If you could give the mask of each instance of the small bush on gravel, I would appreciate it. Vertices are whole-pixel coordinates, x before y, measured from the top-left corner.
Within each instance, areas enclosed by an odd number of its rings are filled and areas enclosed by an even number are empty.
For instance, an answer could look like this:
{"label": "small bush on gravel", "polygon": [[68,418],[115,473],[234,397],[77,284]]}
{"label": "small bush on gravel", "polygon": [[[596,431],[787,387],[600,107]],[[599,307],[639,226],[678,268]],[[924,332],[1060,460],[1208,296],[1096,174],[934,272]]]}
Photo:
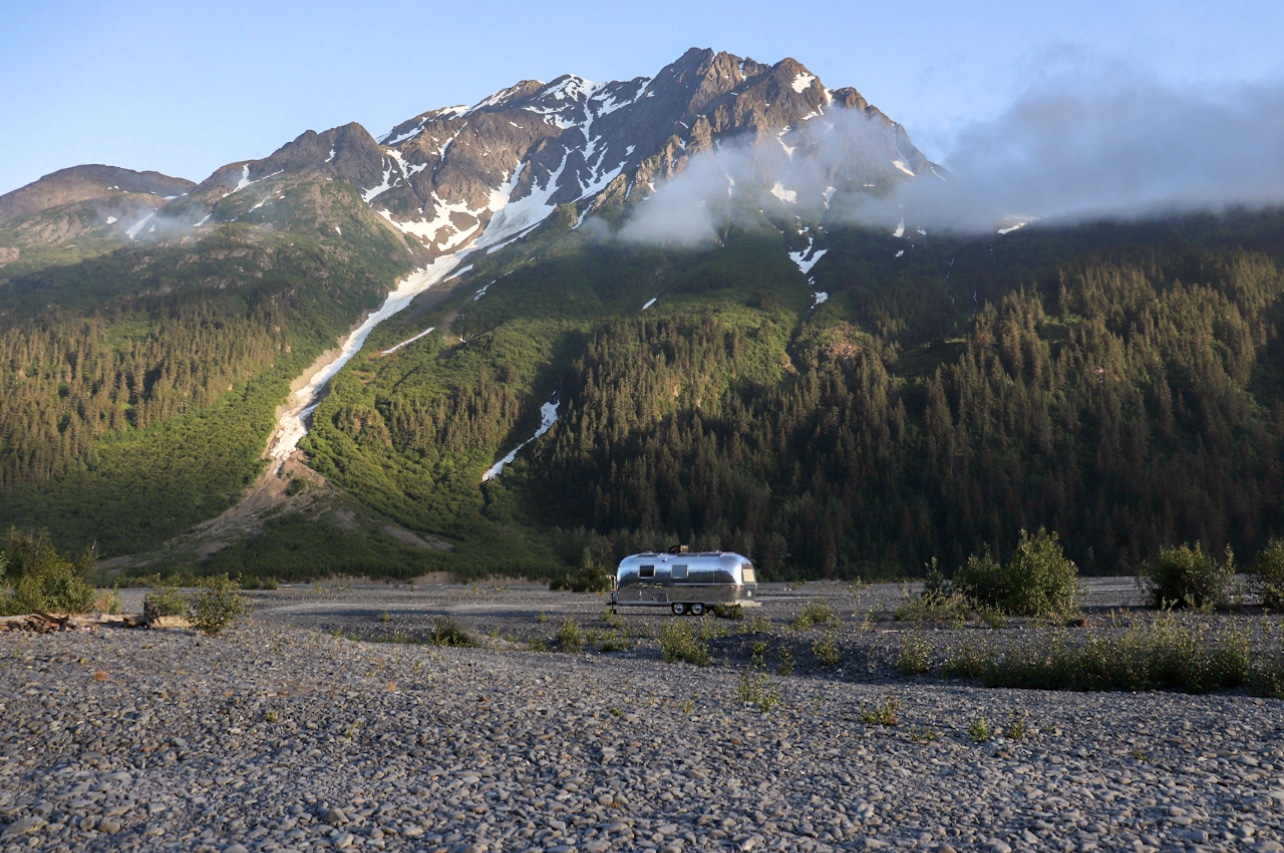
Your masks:
{"label": "small bush on gravel", "polygon": [[156,586],[145,596],[143,605],[145,617],[150,618],[162,616],[185,616],[188,612],[188,604],[178,585],[176,577],[163,584]]}
{"label": "small bush on gravel", "polygon": [[1027,728],[1028,712],[1024,709],[1018,711],[1013,709],[1009,714],[1009,718],[1003,729],[1003,733],[1004,737],[1013,740],[1020,740],[1025,738],[1027,734]]}
{"label": "small bush on gravel", "polygon": [[931,646],[923,639],[916,629],[913,634],[906,638],[897,661],[897,666],[904,675],[910,676],[922,674],[928,672],[931,666]]}
{"label": "small bush on gravel", "polygon": [[658,637],[662,658],[666,664],[681,661],[691,663],[698,666],[709,666],[713,660],[707,642],[699,638],[689,621],[670,620],[661,627]]}
{"label": "small bush on gravel", "polygon": [[744,619],[744,612],[741,604],[716,604],[713,610],[715,617],[737,621]]}
{"label": "small bush on gravel", "polygon": [[899,711],[902,703],[889,691],[883,704],[871,706],[862,704],[860,718],[863,723],[870,725],[895,726],[899,724]]}
{"label": "small bush on gravel", "polygon": [[227,628],[247,610],[247,600],[240,592],[239,583],[230,579],[225,573],[200,579],[197,583],[198,589],[190,603],[190,618],[192,625],[203,633],[211,635],[218,634]]}
{"label": "small bush on gravel", "polygon": [[775,683],[770,680],[763,671],[752,669],[746,669],[740,674],[737,692],[737,698],[743,703],[751,705],[765,715],[780,705],[781,700],[778,689]]}
{"label": "small bush on gravel", "polygon": [[1264,668],[1254,662],[1245,632],[1233,628],[1214,631],[1205,625],[1184,626],[1172,613],[1165,613],[1152,624],[1135,623],[1118,637],[1093,637],[1081,645],[1071,645],[1062,631],[1047,635],[1042,641],[1026,643],[1001,653],[977,648],[965,649],[951,657],[942,668],[948,674],[980,678],[986,686],[997,687],[1060,690],[1170,690],[1195,693],[1237,688],[1253,681]]}
{"label": "small bush on gravel", "polygon": [[962,594],[925,588],[920,595],[909,597],[893,611],[893,618],[897,621],[948,623],[955,628],[962,628],[973,609],[971,602]]}
{"label": "small bush on gravel", "polygon": [[584,633],[576,620],[572,617],[565,617],[562,622],[556,635],[561,651],[572,653],[582,652],[584,647]]}
{"label": "small bush on gravel", "polygon": [[838,666],[843,661],[843,652],[837,644],[835,630],[831,626],[821,638],[816,639],[812,645],[812,651],[820,667],[831,668]]}
{"label": "small bush on gravel", "polygon": [[942,673],[948,677],[975,679],[981,679],[990,665],[992,653],[980,641],[964,642],[959,648],[948,655],[942,665]]}
{"label": "small bush on gravel", "polygon": [[989,741],[993,735],[993,730],[982,713],[972,720],[968,728],[968,735],[970,740],[974,743],[979,744]]}
{"label": "small bush on gravel", "polygon": [[617,630],[606,635],[601,642],[600,650],[605,653],[629,650],[632,646],[632,642],[623,631]]}
{"label": "small bush on gravel", "polygon": [[36,612],[83,613],[93,608],[97,590],[85,579],[94,566],[93,551],[87,550],[73,561],[60,557],[45,532],[24,533],[11,528],[0,545],[0,615],[19,615]]}
{"label": "small bush on gravel", "polygon": [[1210,611],[1228,601],[1234,573],[1233,553],[1227,548],[1226,559],[1220,563],[1204,553],[1199,543],[1193,548],[1184,544],[1180,547],[1163,550],[1157,559],[1143,567],[1138,580],[1148,592],[1152,606],[1158,609],[1187,607],[1204,611]]}
{"label": "small bush on gravel", "polygon": [[431,644],[440,646],[463,647],[473,647],[477,643],[451,618],[440,618],[435,621],[433,633],[428,639]]}
{"label": "small bush on gravel", "polygon": [[825,599],[811,599],[805,604],[801,613],[790,624],[795,630],[806,631],[816,625],[837,622],[838,618]]}
{"label": "small bush on gravel", "polygon": [[1260,597],[1263,607],[1276,611],[1284,610],[1284,540],[1272,539],[1256,558],[1250,578],[1250,589]]}
{"label": "small bush on gravel", "polygon": [[595,559],[591,548],[585,547],[582,553],[580,567],[573,572],[569,572],[558,575],[550,580],[549,589],[554,590],[577,592],[609,592],[614,586],[614,573]]}
{"label": "small bush on gravel", "polygon": [[978,608],[992,608],[1011,616],[1065,618],[1077,610],[1078,572],[1075,563],[1064,556],[1055,533],[1041,529],[1032,535],[1022,529],[1016,552],[1006,565],[1002,565],[987,552],[970,557],[966,566],[954,579],[954,589],[969,598]]}

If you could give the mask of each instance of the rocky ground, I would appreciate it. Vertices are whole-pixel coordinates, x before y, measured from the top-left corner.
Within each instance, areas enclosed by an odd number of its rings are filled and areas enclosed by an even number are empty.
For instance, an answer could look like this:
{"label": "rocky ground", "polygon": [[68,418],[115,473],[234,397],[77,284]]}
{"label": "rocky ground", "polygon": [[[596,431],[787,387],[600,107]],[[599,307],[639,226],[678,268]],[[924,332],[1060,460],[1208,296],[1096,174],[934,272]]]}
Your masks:
{"label": "rocky ground", "polygon": [[[223,636],[104,629],[48,635],[0,634],[0,849],[218,851],[348,849],[476,851],[998,849],[1284,849],[1284,702],[1245,695],[1081,694],[1000,690],[899,675],[893,662],[910,628],[889,619],[904,590],[893,585],[862,590],[832,584],[770,589],[761,610],[742,622],[684,617],[709,637],[713,666],[662,663],[655,634],[674,616],[606,616],[601,597],[514,587],[325,585],[256,593],[254,615]],[[840,615],[841,665],[820,668],[809,649],[817,634],[788,627],[801,611],[819,599]],[[1130,582],[1093,582],[1087,621],[1105,624],[1140,600]],[[348,637],[410,640],[433,633],[446,618],[484,648],[359,641]],[[935,647],[969,632],[1019,638],[1030,627],[1014,624],[997,631],[970,625],[927,630]],[[529,650],[559,648],[569,618],[581,631],[586,653]],[[782,650],[792,650],[794,674],[781,675]],[[994,732],[988,741],[973,737],[982,717]],[[623,651],[598,651],[611,637],[623,637]],[[1255,642],[1279,642],[1258,624]]]}

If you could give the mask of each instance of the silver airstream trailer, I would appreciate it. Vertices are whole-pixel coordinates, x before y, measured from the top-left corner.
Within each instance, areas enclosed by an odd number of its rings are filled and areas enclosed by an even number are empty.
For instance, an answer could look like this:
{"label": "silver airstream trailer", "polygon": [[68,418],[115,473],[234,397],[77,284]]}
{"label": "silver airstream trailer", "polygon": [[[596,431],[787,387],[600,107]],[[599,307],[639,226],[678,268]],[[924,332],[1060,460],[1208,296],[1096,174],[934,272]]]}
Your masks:
{"label": "silver airstream trailer", "polygon": [[621,561],[617,570],[615,588],[611,595],[611,608],[642,606],[668,607],[676,615],[687,614],[700,615],[717,604],[738,604],[742,606],[759,606],[754,599],[757,589],[755,570],[749,559],[739,554],[725,551],[692,553],[673,551],[668,553],[648,552],[628,556]]}

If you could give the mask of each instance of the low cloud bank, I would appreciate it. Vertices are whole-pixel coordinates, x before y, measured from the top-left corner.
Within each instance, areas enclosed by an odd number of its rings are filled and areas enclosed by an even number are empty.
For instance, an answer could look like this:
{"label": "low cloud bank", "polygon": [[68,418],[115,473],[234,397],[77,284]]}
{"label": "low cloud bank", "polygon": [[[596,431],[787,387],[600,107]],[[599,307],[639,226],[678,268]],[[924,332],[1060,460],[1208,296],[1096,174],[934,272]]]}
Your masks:
{"label": "low cloud bank", "polygon": [[1119,64],[1069,70],[1031,87],[998,119],[971,127],[960,135],[946,163],[957,179],[947,193],[910,186],[902,193],[904,202],[943,224],[965,229],[985,226],[996,214],[1078,221],[1102,217],[1139,217],[1167,212],[1284,204],[1284,84],[1280,81],[1180,88]]}
{"label": "low cloud bank", "polygon": [[1284,204],[1284,80],[1181,88],[1124,64],[1098,62],[1067,67],[1032,84],[1001,117],[964,129],[946,160],[948,182],[927,173],[897,184],[904,169],[884,125],[836,110],[778,138],[747,145],[731,145],[693,158],[688,167],[638,208],[619,233],[620,239],[688,245],[708,243],[745,207],[783,204],[801,215],[894,229],[902,219],[920,228],[966,232],[989,231],[1018,220],[1080,221],[1099,218],[1136,218],[1168,213]]}

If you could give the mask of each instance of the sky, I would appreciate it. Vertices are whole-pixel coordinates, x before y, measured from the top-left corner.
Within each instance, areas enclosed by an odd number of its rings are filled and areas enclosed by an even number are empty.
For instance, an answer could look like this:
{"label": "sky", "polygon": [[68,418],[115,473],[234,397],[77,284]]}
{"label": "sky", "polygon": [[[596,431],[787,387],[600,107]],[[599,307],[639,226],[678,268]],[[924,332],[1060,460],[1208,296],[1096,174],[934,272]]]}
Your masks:
{"label": "sky", "polygon": [[[1071,97],[1080,112],[1093,107],[1099,89],[1115,87],[1101,106],[1124,117],[1146,115],[1151,92],[1162,106],[1180,106],[1190,92],[1202,110],[1226,97],[1267,105],[1284,86],[1284,55],[1277,43],[1284,26],[1284,2],[1154,0],[965,4],[927,0],[916,4],[723,2],[493,2],[445,3],[404,0],[391,4],[280,0],[0,1],[0,194],[61,168],[84,163],[103,163],[201,180],[224,163],[265,156],[303,132],[357,121],[376,135],[427,109],[475,102],[521,79],[547,80],[569,72],[598,82],[652,75],[691,47],[708,47],[770,63],[793,56],[831,88],[852,86],[906,129],[919,148],[936,162],[988,165],[979,150],[1013,129],[1032,134],[1028,144],[1048,146],[1061,137],[1056,99]],[[1253,112],[1240,112],[1235,130],[1253,134]]]}

